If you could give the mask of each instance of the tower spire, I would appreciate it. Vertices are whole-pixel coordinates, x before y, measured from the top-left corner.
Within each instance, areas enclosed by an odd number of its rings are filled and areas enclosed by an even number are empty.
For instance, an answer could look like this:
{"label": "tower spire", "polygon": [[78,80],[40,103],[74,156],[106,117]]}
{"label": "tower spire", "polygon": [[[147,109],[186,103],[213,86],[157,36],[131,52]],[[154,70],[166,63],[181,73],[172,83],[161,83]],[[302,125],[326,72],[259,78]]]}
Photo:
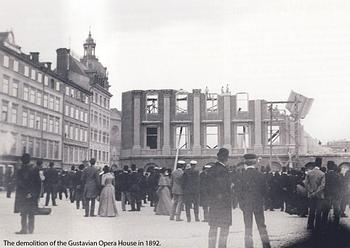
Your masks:
{"label": "tower spire", "polygon": [[89,32],[88,37],[85,42],[83,46],[84,46],[84,57],[94,58],[95,56],[95,50],[96,44],[93,38],[92,39],[91,30],[91,26],[89,26]]}

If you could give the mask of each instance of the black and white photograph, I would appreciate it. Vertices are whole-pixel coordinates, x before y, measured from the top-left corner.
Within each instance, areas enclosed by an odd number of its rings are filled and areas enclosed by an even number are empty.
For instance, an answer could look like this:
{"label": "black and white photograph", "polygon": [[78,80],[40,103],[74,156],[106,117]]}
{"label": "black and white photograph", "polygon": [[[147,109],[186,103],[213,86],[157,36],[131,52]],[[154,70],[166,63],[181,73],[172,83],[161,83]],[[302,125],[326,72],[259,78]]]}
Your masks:
{"label": "black and white photograph", "polygon": [[69,248],[350,248],[350,1],[342,0],[106,0],[0,0],[0,247]]}

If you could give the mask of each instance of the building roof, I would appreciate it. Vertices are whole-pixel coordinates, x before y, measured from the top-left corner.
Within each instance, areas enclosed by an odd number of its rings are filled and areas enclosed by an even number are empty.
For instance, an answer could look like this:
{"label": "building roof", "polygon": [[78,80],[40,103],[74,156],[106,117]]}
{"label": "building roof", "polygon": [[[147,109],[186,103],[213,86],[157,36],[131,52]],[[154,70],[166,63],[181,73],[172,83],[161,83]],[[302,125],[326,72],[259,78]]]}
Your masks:
{"label": "building roof", "polygon": [[87,69],[85,65],[76,59],[72,56],[70,54],[69,59],[70,64],[69,66],[70,70],[71,70],[79,74],[86,76],[88,76],[85,72]]}
{"label": "building roof", "polygon": [[13,50],[18,53],[21,53],[20,48],[21,50],[21,47],[17,45],[16,45],[13,32],[12,31],[9,31],[5,32],[0,32],[0,44],[5,46]]}

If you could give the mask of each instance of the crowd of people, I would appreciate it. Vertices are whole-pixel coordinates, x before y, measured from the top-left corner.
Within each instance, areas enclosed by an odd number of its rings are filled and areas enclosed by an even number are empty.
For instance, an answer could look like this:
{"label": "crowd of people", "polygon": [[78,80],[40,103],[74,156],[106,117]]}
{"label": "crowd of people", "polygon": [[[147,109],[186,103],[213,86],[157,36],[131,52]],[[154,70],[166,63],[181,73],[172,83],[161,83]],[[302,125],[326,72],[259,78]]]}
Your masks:
{"label": "crowd of people", "polygon": [[[187,164],[182,160],[178,160],[176,169],[150,167],[145,171],[134,164],[130,166],[125,165],[122,170],[112,170],[107,164],[101,171],[95,167],[95,160],[91,158],[89,166],[81,165],[77,168],[73,166],[70,171],[58,170],[52,162],[45,169],[40,159],[32,166],[30,155],[25,153],[22,158],[22,166],[14,173],[9,174],[8,184],[10,188],[7,193],[7,197],[11,197],[11,192],[16,184],[15,213],[21,213],[21,223],[22,227],[18,234],[32,233],[34,229],[34,218],[41,197],[48,207],[51,199],[52,206],[57,206],[57,200],[65,198],[75,205],[77,209],[84,208],[86,217],[93,217],[98,215],[104,217],[113,217],[118,215],[116,201],[121,201],[121,211],[141,211],[143,206],[148,203],[153,208],[156,215],[166,215],[172,221],[183,221],[181,214],[184,210],[187,222],[191,222],[193,215],[196,222],[202,221],[209,223],[208,248],[215,248],[217,242],[220,247],[226,247],[227,238],[232,221],[232,209],[239,207],[242,211],[245,225],[245,247],[253,247],[252,228],[254,216],[264,248],[271,247],[265,222],[264,211],[273,211],[277,209],[292,215],[298,215],[302,217],[308,217],[307,229],[318,231],[330,223],[338,225],[341,217],[346,217],[345,208],[349,204],[350,180],[350,170],[343,174],[333,161],[327,161],[327,167],[322,167],[322,158],[316,158],[315,162],[309,162],[304,167],[297,170],[283,167],[281,171],[271,171],[269,166],[260,166],[257,162],[257,156],[253,154],[244,154],[244,167],[227,166],[229,154],[227,149],[221,148],[217,155],[217,162],[208,165],[200,166],[194,159]],[[95,215],[95,200],[99,201],[97,215]],[[202,207],[203,216],[199,214]],[[329,216],[330,211],[333,215]]]}

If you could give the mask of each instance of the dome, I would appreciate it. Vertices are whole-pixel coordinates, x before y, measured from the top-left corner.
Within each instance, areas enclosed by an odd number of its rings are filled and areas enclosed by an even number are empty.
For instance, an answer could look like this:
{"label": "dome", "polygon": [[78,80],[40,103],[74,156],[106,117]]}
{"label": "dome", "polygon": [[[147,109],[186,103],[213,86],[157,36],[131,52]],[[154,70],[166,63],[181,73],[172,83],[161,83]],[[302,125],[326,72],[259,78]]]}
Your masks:
{"label": "dome", "polygon": [[91,31],[89,31],[89,34],[87,39],[86,40],[85,44],[83,45],[95,45],[96,44],[94,40],[91,35]]}

